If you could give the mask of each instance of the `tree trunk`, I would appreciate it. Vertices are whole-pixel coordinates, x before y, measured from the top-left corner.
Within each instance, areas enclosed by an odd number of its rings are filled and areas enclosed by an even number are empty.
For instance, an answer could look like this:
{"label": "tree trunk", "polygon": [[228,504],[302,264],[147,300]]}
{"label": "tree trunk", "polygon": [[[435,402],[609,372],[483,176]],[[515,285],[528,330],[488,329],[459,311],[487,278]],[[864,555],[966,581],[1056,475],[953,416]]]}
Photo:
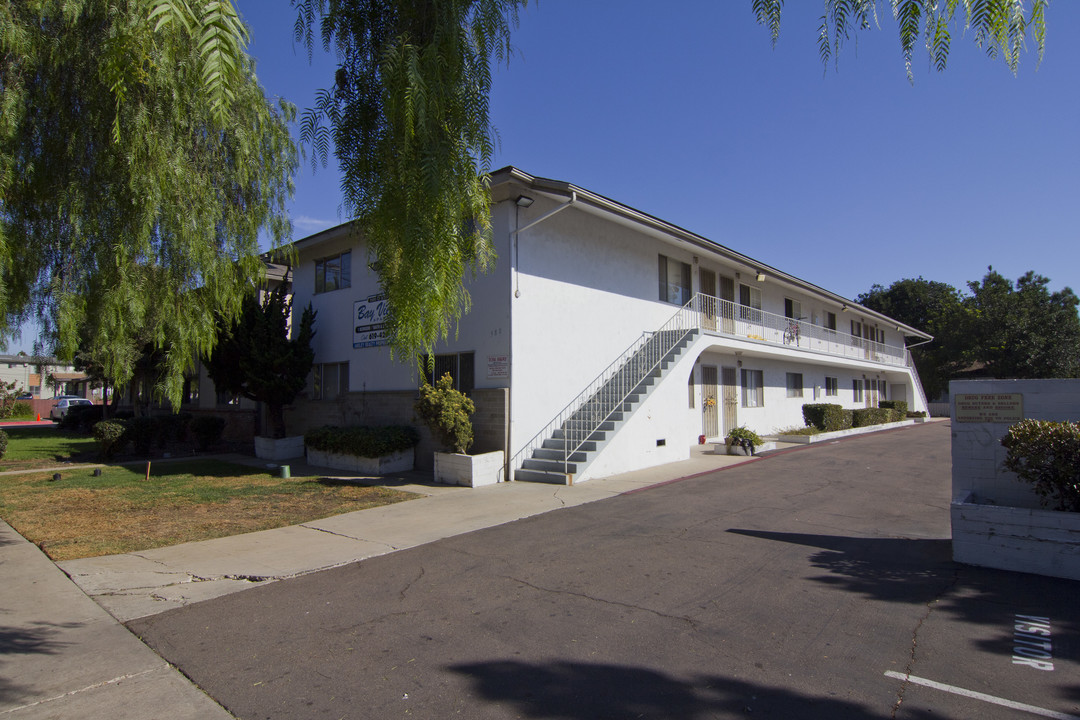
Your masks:
{"label": "tree trunk", "polygon": [[271,437],[277,439],[286,437],[286,430],[284,418],[284,405],[280,403],[272,403],[267,403],[268,414],[271,427]]}

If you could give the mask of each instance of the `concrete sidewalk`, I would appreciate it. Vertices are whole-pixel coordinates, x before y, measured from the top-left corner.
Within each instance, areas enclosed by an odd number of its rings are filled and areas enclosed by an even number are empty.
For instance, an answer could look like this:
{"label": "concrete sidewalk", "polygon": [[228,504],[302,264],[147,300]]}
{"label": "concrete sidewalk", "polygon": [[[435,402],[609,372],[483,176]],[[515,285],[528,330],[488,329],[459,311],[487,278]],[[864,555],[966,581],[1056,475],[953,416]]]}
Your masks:
{"label": "concrete sidewalk", "polygon": [[79,589],[42,552],[0,521],[0,717],[6,720],[57,718],[164,718],[195,719],[233,717],[158,656]]}
{"label": "concrete sidewalk", "polygon": [[[433,485],[428,472],[415,472],[376,482],[424,494],[422,498],[289,527],[141,552],[69,561],[55,565],[37,548],[0,521],[0,715],[0,720],[35,718],[230,718],[229,714],[118,623],[270,582],[313,572],[566,507],[599,500],[666,481],[712,471],[754,459],[711,454],[711,446],[696,447],[690,460],[566,487],[525,483],[509,483],[474,489]],[[292,464],[294,476],[325,476],[324,469]],[[229,458],[257,464],[252,458]]]}

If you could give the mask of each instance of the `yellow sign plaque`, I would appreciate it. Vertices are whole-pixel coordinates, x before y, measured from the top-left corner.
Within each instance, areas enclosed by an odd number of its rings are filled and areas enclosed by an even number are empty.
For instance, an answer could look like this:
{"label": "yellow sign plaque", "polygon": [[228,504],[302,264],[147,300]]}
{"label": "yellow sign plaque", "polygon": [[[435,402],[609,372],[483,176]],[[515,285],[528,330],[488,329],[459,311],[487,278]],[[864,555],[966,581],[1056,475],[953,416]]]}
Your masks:
{"label": "yellow sign plaque", "polygon": [[1023,419],[1023,395],[1018,393],[1011,394],[959,394],[955,396],[955,410],[957,423],[1015,423]]}

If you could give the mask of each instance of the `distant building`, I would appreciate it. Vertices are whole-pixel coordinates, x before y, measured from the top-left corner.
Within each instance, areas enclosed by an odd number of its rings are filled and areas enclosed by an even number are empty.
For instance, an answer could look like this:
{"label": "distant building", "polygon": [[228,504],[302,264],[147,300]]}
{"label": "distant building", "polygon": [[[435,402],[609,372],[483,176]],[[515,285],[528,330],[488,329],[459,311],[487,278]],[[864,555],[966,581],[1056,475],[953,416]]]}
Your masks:
{"label": "distant building", "polygon": [[6,383],[15,382],[19,391],[30,394],[35,399],[49,399],[59,395],[71,395],[92,398],[85,373],[77,371],[69,364],[65,364],[52,357],[37,357],[24,354],[0,355],[0,380]]}

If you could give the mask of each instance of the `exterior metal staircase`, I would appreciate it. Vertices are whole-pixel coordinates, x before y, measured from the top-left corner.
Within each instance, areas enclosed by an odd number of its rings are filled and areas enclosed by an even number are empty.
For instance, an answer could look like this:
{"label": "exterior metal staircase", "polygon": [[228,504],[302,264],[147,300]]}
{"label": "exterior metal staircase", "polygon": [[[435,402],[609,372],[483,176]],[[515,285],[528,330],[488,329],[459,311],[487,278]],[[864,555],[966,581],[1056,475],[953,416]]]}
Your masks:
{"label": "exterior metal staircase", "polygon": [[693,299],[658,331],[645,333],[577,397],[514,458],[511,467],[515,469],[514,480],[568,485],[588,466],[680,357],[699,334],[700,312]]}

